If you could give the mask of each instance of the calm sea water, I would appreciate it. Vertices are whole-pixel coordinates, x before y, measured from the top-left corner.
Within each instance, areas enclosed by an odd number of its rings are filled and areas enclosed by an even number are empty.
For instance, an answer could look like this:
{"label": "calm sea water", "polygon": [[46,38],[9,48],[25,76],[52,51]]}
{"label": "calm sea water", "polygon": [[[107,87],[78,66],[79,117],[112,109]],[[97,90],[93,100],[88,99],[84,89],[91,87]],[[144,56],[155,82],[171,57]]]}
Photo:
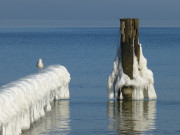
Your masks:
{"label": "calm sea water", "polygon": [[148,67],[154,72],[155,86],[158,98],[156,101],[146,101],[118,102],[107,99],[106,85],[108,77],[112,70],[114,57],[116,52],[116,45],[118,41],[118,36],[119,28],[90,28],[65,29],[59,28],[0,28],[0,84],[1,86],[7,83],[37,72],[35,65],[40,56],[43,60],[45,65],[60,64],[65,66],[71,74],[70,91],[71,96],[69,100],[56,101],[52,104],[53,108],[51,112],[46,113],[46,116],[42,118],[32,125],[31,129],[23,132],[23,135],[68,135],[101,135],[108,134],[106,135],[145,134],[156,134],[161,135],[168,134],[180,134],[180,53],[180,28],[140,28],[140,42],[143,48],[143,52],[148,61]]}

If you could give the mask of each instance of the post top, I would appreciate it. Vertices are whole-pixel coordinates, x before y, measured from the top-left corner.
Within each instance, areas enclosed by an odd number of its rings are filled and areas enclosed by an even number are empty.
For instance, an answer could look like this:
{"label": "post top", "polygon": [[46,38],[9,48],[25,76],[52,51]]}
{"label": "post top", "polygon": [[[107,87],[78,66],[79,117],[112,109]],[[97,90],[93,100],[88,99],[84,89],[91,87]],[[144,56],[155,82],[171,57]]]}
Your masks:
{"label": "post top", "polygon": [[139,20],[139,18],[120,18],[120,21],[131,20]]}

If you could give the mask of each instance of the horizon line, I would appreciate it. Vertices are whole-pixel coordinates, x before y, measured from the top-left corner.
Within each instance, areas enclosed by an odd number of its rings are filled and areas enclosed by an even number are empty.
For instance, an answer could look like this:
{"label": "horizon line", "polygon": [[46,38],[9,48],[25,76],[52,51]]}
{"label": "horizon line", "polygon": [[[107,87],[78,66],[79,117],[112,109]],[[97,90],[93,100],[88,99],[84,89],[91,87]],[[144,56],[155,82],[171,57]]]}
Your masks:
{"label": "horizon line", "polygon": [[[0,20],[0,27],[53,27],[70,28],[79,28],[86,27],[84,28],[101,27],[120,27],[120,21],[114,20]],[[145,20],[141,19],[139,22],[139,27],[176,27],[174,28],[180,27],[180,20]]]}

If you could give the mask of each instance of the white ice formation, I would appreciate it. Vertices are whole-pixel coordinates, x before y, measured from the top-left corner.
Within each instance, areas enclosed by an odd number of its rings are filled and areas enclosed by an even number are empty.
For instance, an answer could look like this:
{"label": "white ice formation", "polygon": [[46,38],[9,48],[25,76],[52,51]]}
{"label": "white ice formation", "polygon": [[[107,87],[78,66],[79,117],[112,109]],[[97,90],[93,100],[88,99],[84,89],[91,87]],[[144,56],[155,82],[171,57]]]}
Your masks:
{"label": "white ice formation", "polygon": [[45,115],[45,111],[50,111],[51,107],[50,102],[51,102],[55,99],[68,99],[69,97],[69,89],[70,75],[66,69],[65,67],[59,65],[55,65],[49,67],[34,75],[31,75],[14,82],[8,84],[0,88],[0,134],[3,135],[17,135],[21,134],[22,130],[28,129],[30,128],[30,124],[37,120],[41,117]]}
{"label": "white ice formation", "polygon": [[154,87],[154,80],[152,71],[147,68],[147,61],[145,57],[143,56],[142,49],[141,45],[140,44],[140,59],[139,64],[138,64],[136,56],[134,54],[133,73],[133,79],[131,80],[123,71],[121,63],[121,54],[120,46],[117,50],[116,58],[115,59],[114,63],[113,70],[108,79],[107,87],[108,89],[108,97],[109,99],[113,99],[116,95],[116,99],[117,98],[123,99],[122,92],[120,92],[120,97],[117,96],[119,91],[123,86],[133,86],[132,97],[133,100],[143,100],[144,98],[149,99],[155,99],[157,98],[156,93]]}
{"label": "white ice formation", "polygon": [[25,133],[25,135],[41,135],[43,132],[43,135],[67,135],[69,134],[71,129],[70,122],[70,115],[69,100],[59,100],[51,103],[52,110],[39,121],[33,124],[30,130],[27,130]]}

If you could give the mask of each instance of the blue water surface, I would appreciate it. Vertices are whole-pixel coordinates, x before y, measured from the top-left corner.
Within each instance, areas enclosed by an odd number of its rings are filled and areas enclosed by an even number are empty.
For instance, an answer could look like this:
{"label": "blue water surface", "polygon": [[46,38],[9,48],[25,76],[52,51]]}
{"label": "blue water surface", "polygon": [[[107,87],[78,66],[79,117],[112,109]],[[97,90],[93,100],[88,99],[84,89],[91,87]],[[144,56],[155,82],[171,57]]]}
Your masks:
{"label": "blue water surface", "polygon": [[147,59],[148,63],[148,68],[154,72],[155,86],[158,98],[156,101],[142,101],[122,102],[111,101],[107,99],[107,92],[106,87],[107,79],[112,70],[118,39],[119,28],[33,28],[0,28],[0,86],[21,78],[30,74],[38,73],[35,65],[38,59],[42,57],[45,66],[56,64],[60,64],[65,66],[71,74],[70,91],[70,100],[57,101],[52,104],[53,108],[51,112],[46,113],[46,116],[34,123],[29,130],[23,132],[23,135],[64,135],[68,134],[73,135],[114,135],[119,134],[123,135],[128,134],[156,134],[161,135],[168,134],[180,134],[179,124],[180,126],[180,87],[180,32],[180,28],[140,28],[139,40],[142,45],[144,55]]}

